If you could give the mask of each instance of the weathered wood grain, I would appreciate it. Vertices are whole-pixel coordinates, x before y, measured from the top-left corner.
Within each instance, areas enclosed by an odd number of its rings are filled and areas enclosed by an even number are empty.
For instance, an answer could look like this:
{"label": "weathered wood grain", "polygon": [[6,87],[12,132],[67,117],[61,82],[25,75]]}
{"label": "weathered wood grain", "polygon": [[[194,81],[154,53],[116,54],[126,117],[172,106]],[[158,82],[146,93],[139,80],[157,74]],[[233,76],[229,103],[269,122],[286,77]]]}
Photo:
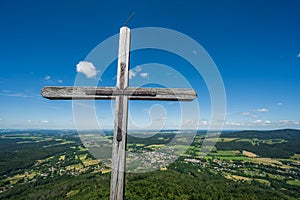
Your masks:
{"label": "weathered wood grain", "polygon": [[[120,200],[124,198],[124,194],[126,158],[126,147],[127,129],[128,107],[128,100],[127,96],[123,95],[117,95],[115,99],[116,99],[115,108],[115,121],[114,134],[112,146],[112,171],[111,175],[110,198],[112,200]],[[117,79],[117,83],[116,87],[121,91],[128,87],[129,60],[130,48],[130,29],[126,27],[122,27],[120,30],[119,46]]]}
{"label": "weathered wood grain", "polygon": [[131,100],[148,100],[171,101],[190,101],[194,100],[197,96],[196,92],[192,89],[186,88],[137,88],[129,87],[123,90],[113,87],[93,87],[95,88],[89,87],[45,87],[42,91],[42,96],[49,99],[56,100],[62,100],[60,99],[69,100],[77,100],[100,99],[114,99],[118,96],[122,95],[126,96]]}

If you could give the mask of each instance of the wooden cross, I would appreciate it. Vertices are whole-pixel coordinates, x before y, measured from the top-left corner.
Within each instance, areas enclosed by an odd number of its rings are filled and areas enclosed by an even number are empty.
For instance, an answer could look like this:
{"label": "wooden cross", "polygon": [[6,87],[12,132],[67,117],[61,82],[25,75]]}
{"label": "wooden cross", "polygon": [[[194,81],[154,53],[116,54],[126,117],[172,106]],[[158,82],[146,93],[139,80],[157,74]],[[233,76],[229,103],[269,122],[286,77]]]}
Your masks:
{"label": "wooden cross", "polygon": [[124,193],[126,154],[127,121],[128,111],[128,100],[149,100],[182,101],[191,101],[196,98],[197,94],[193,89],[175,88],[138,88],[128,87],[129,62],[130,48],[130,29],[126,27],[122,27],[120,30],[119,43],[118,61],[117,82],[116,87],[44,87],[42,91],[42,96],[49,99],[56,100],[88,100],[115,99],[115,113],[114,134],[112,146],[112,169],[111,176],[110,199],[113,200],[120,200],[124,198]]}

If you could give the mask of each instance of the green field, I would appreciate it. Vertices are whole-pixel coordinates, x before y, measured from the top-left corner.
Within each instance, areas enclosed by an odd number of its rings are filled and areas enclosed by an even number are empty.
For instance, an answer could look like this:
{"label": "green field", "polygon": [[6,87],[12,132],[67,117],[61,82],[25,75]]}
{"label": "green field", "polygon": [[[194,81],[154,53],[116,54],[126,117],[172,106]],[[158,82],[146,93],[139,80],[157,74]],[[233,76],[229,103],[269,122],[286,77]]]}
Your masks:
{"label": "green field", "polygon": [[234,156],[239,155],[242,153],[238,150],[219,150],[216,152],[210,152],[209,155],[216,156]]}
{"label": "green field", "polygon": [[290,180],[286,182],[289,183],[287,184],[298,186],[300,187],[300,181],[298,180]]}
{"label": "green field", "polygon": [[300,160],[300,154],[294,154],[291,158],[291,159]]}

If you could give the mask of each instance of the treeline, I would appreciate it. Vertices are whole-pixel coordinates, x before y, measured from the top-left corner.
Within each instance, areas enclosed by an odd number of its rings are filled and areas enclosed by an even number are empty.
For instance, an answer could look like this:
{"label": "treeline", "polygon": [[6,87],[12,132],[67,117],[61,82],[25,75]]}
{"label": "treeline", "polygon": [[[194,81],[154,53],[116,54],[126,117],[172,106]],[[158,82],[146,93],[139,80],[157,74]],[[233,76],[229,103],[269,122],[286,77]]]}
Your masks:
{"label": "treeline", "polygon": [[256,138],[261,140],[276,139],[282,139],[290,141],[295,140],[300,140],[300,130],[292,129],[282,129],[280,130],[260,131],[251,130],[249,131],[230,132],[226,132],[221,134],[221,139],[222,137],[227,138],[245,138],[249,139]]}
{"label": "treeline", "polygon": [[167,144],[173,140],[173,139],[176,135],[176,133],[156,133],[156,134],[150,137],[146,137],[145,139],[146,134],[145,133],[144,137],[136,137],[133,135],[128,134],[127,139],[127,143],[134,144],[144,144],[145,146],[149,145],[158,144]]}

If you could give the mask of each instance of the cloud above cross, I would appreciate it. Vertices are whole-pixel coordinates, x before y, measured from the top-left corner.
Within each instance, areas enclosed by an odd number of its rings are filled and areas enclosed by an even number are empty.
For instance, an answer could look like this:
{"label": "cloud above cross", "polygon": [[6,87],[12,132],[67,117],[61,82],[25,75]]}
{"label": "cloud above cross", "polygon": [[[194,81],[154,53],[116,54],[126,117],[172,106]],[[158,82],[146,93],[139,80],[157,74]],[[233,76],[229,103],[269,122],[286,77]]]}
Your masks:
{"label": "cloud above cross", "polygon": [[51,76],[48,75],[44,77],[45,82],[46,81],[50,81],[51,77]]}
{"label": "cloud above cross", "polygon": [[140,66],[137,66],[133,68],[134,69],[129,70],[129,79],[133,79],[134,78],[138,75],[142,78],[149,79],[149,73],[143,72],[142,71],[142,70]]}
{"label": "cloud above cross", "polygon": [[266,113],[270,111],[266,108],[258,108],[258,109],[247,112],[241,112],[240,115],[253,118],[258,118],[260,117],[260,113]]}
{"label": "cloud above cross", "polygon": [[129,79],[133,79],[132,78],[136,77],[137,73],[139,73],[141,71],[141,67],[140,66],[136,66],[136,67],[130,70],[129,71]]}
{"label": "cloud above cross", "polygon": [[265,108],[259,108],[261,109],[257,109],[256,111],[262,113],[269,112],[269,110]]}
{"label": "cloud above cross", "polygon": [[76,71],[79,73],[81,73],[85,75],[87,79],[88,78],[92,78],[96,77],[96,75],[101,71],[97,71],[94,65],[93,64],[93,63],[86,61],[80,61],[76,66]]}
{"label": "cloud above cross", "polygon": [[140,75],[142,78],[146,78],[149,79],[149,73],[140,73]]}

